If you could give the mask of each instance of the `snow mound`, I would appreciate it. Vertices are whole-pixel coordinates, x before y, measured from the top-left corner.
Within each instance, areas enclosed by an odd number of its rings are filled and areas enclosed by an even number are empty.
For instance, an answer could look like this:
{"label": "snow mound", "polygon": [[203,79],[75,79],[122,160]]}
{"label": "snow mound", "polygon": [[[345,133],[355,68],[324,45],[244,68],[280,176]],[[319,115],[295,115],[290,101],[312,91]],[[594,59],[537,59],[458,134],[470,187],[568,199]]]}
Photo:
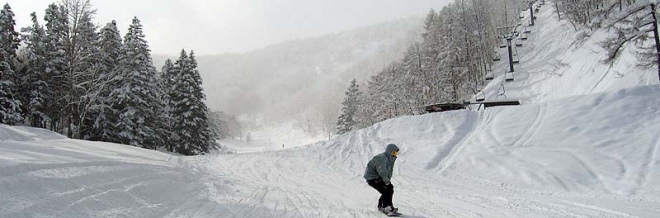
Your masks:
{"label": "snow mound", "polygon": [[157,151],[147,150],[125,145],[67,139],[60,135],[46,130],[31,128],[0,125],[0,201],[0,217],[186,217],[203,216],[210,217],[225,209],[225,205],[218,205],[214,202],[206,200],[210,194],[206,184],[199,180],[207,176],[186,165],[185,157],[174,156]]}
{"label": "snow mound", "polygon": [[66,139],[66,137],[56,133],[46,130],[38,128],[25,127],[17,126],[9,126],[4,124],[0,124],[0,141],[34,141],[43,140],[62,139]]}

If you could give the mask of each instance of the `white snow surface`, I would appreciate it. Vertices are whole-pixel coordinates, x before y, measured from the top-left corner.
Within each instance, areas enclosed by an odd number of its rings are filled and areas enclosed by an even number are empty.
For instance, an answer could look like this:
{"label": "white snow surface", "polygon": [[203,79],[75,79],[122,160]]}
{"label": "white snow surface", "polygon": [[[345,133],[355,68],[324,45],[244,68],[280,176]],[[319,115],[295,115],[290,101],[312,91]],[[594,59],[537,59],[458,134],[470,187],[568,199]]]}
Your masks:
{"label": "white snow surface", "polygon": [[282,123],[278,125],[266,125],[261,119],[256,122],[260,124],[245,131],[250,133],[251,141],[247,142],[245,138],[239,139],[224,139],[218,142],[222,148],[222,152],[229,153],[243,153],[271,151],[286,149],[303,146],[321,141],[325,138],[319,134],[313,134],[304,131],[298,126],[291,122]]}
{"label": "white snow surface", "polygon": [[[322,142],[274,151],[273,147],[250,148],[248,153],[230,154],[217,153],[198,157],[184,157],[117,144],[72,140],[45,130],[0,125],[0,217],[386,217],[375,209],[378,193],[366,184],[362,177],[366,164],[373,155],[383,152],[388,143],[396,143],[400,148],[393,179],[395,189],[394,203],[406,217],[658,217],[660,206],[660,87],[652,70],[634,71],[631,47],[612,68],[599,62],[605,55],[594,43],[606,33],[598,32],[579,43],[575,42],[576,33],[568,24],[557,22],[547,4],[541,10],[537,24],[525,46],[519,50],[521,57],[520,72],[513,83],[505,83],[507,98],[522,98],[523,106],[489,108],[485,110],[467,110],[403,117],[390,120]],[[493,82],[484,90],[488,98],[496,98],[500,82]],[[495,69],[501,72],[507,67],[501,64]]]}

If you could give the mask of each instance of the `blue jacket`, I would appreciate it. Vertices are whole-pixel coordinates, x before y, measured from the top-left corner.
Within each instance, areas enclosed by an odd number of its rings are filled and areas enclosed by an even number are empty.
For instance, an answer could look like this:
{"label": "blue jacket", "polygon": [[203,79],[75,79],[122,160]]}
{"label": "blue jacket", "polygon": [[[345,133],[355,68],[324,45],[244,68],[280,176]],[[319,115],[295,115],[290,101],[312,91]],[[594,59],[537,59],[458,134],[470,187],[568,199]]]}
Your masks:
{"label": "blue jacket", "polygon": [[387,147],[385,152],[377,155],[372,158],[367,165],[364,177],[367,180],[371,180],[380,178],[386,184],[391,184],[391,178],[393,173],[393,169],[396,158],[389,154],[393,151],[397,151],[400,149],[394,144],[389,144]]}

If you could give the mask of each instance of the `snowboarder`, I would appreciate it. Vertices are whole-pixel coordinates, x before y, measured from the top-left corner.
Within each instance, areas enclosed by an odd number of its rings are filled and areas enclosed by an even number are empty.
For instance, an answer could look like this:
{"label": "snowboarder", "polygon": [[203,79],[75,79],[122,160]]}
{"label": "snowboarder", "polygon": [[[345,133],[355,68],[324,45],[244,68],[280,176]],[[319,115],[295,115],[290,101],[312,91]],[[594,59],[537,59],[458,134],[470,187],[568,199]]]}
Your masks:
{"label": "snowboarder", "polygon": [[367,165],[364,177],[369,185],[378,191],[381,195],[378,201],[378,210],[388,215],[398,215],[398,208],[393,207],[392,199],[394,191],[391,183],[391,179],[394,165],[399,149],[395,144],[388,144],[385,152],[377,155],[372,158]]}

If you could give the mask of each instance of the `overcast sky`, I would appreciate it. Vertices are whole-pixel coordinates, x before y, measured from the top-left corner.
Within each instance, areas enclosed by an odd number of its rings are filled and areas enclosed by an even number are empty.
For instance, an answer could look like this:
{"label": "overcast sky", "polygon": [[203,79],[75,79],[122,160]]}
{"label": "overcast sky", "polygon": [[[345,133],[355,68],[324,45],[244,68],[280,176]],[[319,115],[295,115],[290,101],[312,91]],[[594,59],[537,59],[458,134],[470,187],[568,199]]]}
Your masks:
{"label": "overcast sky", "polygon": [[[122,37],[126,32],[132,18],[136,16],[141,20],[153,54],[177,54],[182,48],[195,50],[198,55],[249,51],[280,42],[327,34],[380,22],[415,16],[423,16],[432,8],[439,9],[450,0],[90,0],[97,11],[95,22],[101,26],[114,19],[118,22]],[[16,15],[17,29],[30,25],[29,14],[36,11],[40,22],[44,25],[43,16],[46,6],[56,0],[7,0]]]}

